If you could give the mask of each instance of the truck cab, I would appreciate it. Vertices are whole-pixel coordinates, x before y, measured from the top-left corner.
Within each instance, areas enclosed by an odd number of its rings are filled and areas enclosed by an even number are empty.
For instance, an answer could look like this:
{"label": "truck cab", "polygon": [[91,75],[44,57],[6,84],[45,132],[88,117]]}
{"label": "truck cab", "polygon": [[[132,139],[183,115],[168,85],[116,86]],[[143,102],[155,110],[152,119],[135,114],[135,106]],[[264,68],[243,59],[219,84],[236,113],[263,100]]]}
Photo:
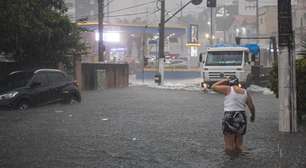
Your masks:
{"label": "truck cab", "polygon": [[213,47],[207,48],[206,53],[201,53],[200,55],[201,71],[201,75],[203,79],[201,86],[205,89],[210,88],[212,84],[220,80],[228,77],[234,75],[238,78],[241,83],[240,87],[241,86],[248,87],[250,78],[252,64],[251,59],[251,55],[249,49],[246,47],[239,47],[233,46],[235,47]]}

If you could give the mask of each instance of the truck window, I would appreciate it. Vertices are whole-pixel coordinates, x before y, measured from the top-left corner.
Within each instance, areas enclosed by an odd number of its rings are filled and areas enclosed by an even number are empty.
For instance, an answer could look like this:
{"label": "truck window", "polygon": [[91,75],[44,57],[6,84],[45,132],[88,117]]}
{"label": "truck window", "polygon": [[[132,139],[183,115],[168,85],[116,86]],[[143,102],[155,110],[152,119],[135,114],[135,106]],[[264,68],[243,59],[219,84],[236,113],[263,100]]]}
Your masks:
{"label": "truck window", "polygon": [[243,51],[209,51],[207,54],[206,64],[204,65],[209,66],[237,66],[241,65],[243,60],[242,61],[243,55]]}

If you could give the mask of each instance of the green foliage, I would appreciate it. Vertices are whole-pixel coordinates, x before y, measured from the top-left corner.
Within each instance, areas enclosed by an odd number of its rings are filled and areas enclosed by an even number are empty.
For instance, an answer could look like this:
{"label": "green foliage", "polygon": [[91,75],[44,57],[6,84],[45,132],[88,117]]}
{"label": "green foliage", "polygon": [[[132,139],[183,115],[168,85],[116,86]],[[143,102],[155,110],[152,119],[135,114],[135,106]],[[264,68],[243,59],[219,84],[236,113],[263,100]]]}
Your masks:
{"label": "green foliage", "polygon": [[[303,57],[304,58],[296,60],[296,84],[297,102],[297,110],[299,119],[301,120],[302,115],[306,114],[306,69],[306,51],[305,53],[306,47],[305,42],[304,40],[304,44],[303,48],[305,49],[304,51],[300,53]],[[274,66],[273,64],[273,69],[271,73],[271,81],[270,79],[271,85],[271,89],[275,94],[277,98],[278,96],[278,67],[276,63]]]}
{"label": "green foliage", "polygon": [[296,78],[297,98],[297,108],[298,112],[306,114],[306,59],[305,57],[302,59],[297,60],[296,65]]}
{"label": "green foliage", "polygon": [[13,54],[15,60],[18,62],[28,66],[37,65],[48,65],[55,66],[60,62],[67,64],[71,62],[71,57],[67,57],[75,54],[79,56],[82,52],[86,50],[86,46],[81,42],[80,37],[81,29],[75,24],[71,23],[69,19],[65,14],[67,10],[63,0],[0,0],[0,51]]}

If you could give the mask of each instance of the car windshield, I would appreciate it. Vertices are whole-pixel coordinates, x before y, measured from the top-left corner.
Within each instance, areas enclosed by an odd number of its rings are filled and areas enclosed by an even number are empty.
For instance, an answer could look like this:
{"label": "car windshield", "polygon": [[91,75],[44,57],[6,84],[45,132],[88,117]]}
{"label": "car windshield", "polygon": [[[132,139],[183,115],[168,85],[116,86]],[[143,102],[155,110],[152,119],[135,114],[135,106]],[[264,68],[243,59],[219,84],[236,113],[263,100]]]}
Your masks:
{"label": "car windshield", "polygon": [[34,73],[28,72],[15,72],[17,73],[13,73],[9,75],[8,76],[6,82],[6,87],[11,90],[12,89],[14,89],[26,86],[30,79],[32,78],[33,74]]}
{"label": "car windshield", "polygon": [[211,51],[207,53],[206,66],[238,66],[242,64],[242,61],[243,51]]}

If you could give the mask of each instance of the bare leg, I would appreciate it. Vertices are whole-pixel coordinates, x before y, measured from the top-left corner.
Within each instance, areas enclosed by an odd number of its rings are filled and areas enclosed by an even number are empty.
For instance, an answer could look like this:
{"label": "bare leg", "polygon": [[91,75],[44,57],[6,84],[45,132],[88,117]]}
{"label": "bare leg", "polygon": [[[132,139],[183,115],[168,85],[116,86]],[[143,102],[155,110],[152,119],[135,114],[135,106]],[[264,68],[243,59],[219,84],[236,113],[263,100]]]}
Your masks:
{"label": "bare leg", "polygon": [[230,153],[234,152],[235,148],[235,135],[224,135],[224,148],[226,153]]}
{"label": "bare leg", "polygon": [[235,134],[235,146],[236,150],[240,152],[244,150],[245,148],[243,145],[243,135],[241,135],[237,134],[236,136]]}

